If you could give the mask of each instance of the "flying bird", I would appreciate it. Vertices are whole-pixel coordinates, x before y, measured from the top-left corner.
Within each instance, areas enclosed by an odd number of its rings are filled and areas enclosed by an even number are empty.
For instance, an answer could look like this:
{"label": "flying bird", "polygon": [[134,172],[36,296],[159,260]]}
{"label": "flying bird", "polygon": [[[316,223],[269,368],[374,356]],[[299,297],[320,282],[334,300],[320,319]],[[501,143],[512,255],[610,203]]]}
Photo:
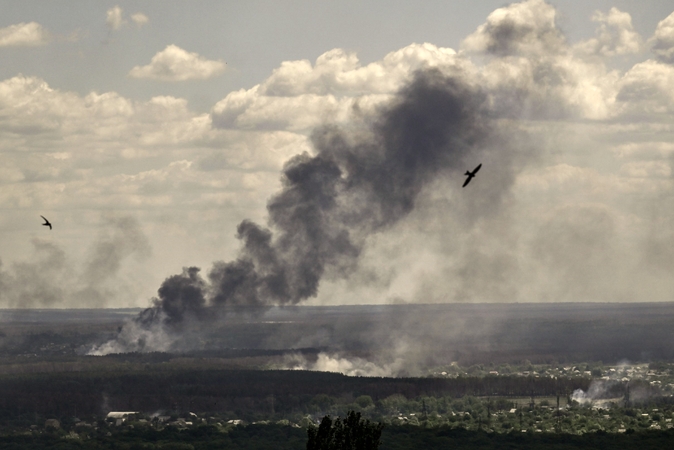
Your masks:
{"label": "flying bird", "polygon": [[465,175],[469,177],[465,180],[465,181],[462,187],[464,187],[467,185],[480,169],[482,165],[483,164],[479,164],[472,172],[468,171],[466,171]]}
{"label": "flying bird", "polygon": [[40,217],[44,219],[45,223],[41,224],[44,226],[48,226],[50,229],[50,230],[52,229],[52,225],[45,217],[41,215]]}

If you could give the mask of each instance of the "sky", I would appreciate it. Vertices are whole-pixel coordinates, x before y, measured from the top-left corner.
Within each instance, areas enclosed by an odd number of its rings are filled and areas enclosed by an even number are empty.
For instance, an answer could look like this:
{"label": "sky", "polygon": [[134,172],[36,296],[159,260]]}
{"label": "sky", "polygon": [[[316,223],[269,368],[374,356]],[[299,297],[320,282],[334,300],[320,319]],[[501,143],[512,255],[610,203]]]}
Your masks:
{"label": "sky", "polygon": [[[396,114],[411,105],[432,122],[438,113],[462,148],[440,167],[424,166],[411,186],[413,194],[392,219],[361,192],[340,197],[330,233],[350,235],[352,246],[331,243],[334,255],[320,262],[316,281],[309,289],[280,300],[311,305],[468,302],[639,302],[672,300],[674,259],[674,7],[667,1],[526,1],[521,3],[453,1],[422,2],[210,1],[49,2],[0,0],[0,296],[0,308],[147,307],[166,278],[193,266],[201,268],[200,284],[215,285],[227,261],[246,261],[264,267],[254,236],[264,239],[267,226],[280,261],[305,254],[294,245],[318,246],[290,239],[278,206],[290,197],[287,168],[299,166],[295,155],[323,156],[336,162],[343,180],[359,171],[335,153],[332,138],[343,139],[366,166],[376,156],[363,149],[386,153]],[[451,113],[432,96],[417,104],[433,83],[442,83],[439,93],[465,102],[468,119],[459,126],[442,115]],[[463,172],[481,164],[483,169],[465,190]],[[370,207],[377,218],[369,222],[361,216]],[[53,231],[42,225],[41,214],[51,220]],[[372,169],[363,176],[382,175]]]}

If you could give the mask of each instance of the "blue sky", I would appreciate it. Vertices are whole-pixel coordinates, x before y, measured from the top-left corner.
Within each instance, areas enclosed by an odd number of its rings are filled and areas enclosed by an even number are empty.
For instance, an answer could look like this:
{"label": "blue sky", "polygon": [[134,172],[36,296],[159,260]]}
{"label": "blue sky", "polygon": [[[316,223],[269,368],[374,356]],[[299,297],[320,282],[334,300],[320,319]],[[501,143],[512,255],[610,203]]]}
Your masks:
{"label": "blue sky", "polygon": [[[235,226],[246,218],[265,224],[267,200],[279,189],[282,164],[297,153],[313,152],[310,136],[317,127],[330,123],[348,129],[379,114],[418,70],[437,69],[483,91],[510,147],[524,146],[530,158],[519,160],[500,212],[469,223],[461,218],[461,173],[429,182],[412,214],[392,228],[368,238],[357,272],[324,280],[312,303],[359,303],[484,301],[668,301],[674,287],[669,275],[674,267],[672,194],[674,79],[674,7],[667,1],[564,1],[548,3],[535,0],[510,5],[499,1],[387,2],[246,1],[0,2],[0,255],[0,307],[64,307],[145,306],[165,277],[193,264],[207,269],[213,261],[234,259],[240,249]],[[55,230],[41,228],[40,214],[50,217]],[[498,32],[508,25],[516,30],[505,41]],[[484,164],[483,179],[498,168]],[[362,115],[352,114],[356,102]]]}
{"label": "blue sky", "polygon": [[[1,2],[3,13],[0,23],[2,27],[23,22],[37,22],[56,36],[50,45],[27,52],[25,48],[5,49],[0,74],[4,79],[20,73],[40,76],[56,88],[80,93],[114,91],[133,98],[148,99],[156,95],[175,95],[187,98],[195,109],[208,111],[215,102],[234,89],[249,88],[262,81],[283,61],[301,59],[314,60],[328,49],[339,48],[357,52],[362,63],[371,62],[411,43],[429,42],[442,47],[458,48],[463,38],[472,32],[495,9],[504,5],[501,1],[431,1],[414,4],[403,1],[354,1],[332,2],[300,1],[259,1],[237,2],[203,1],[179,1],[86,2],[64,1],[54,5],[41,1]],[[126,76],[131,67],[145,63],[170,43],[208,58],[225,60],[228,66],[227,75],[194,83],[155,83],[129,80]],[[597,10],[607,11],[613,6],[630,13],[636,30],[646,36],[652,34],[658,22],[672,12],[668,1],[646,1],[635,7],[632,1],[555,1],[560,26],[571,41],[590,37],[595,31],[590,17]],[[117,5],[122,9],[124,25],[113,32],[106,24],[106,12]],[[147,25],[136,26],[129,16],[140,11],[148,17]]]}

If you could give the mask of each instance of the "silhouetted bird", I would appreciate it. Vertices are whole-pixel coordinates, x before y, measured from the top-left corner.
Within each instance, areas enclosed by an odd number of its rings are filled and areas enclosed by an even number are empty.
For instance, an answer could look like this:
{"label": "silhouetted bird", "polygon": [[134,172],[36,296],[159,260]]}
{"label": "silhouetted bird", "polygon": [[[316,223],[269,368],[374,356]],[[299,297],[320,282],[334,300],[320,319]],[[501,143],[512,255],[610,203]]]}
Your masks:
{"label": "silhouetted bird", "polygon": [[472,172],[468,171],[466,171],[465,175],[468,176],[462,187],[464,187],[467,185],[480,169],[482,165],[483,164],[479,164]]}
{"label": "silhouetted bird", "polygon": [[42,224],[43,226],[47,226],[51,229],[50,230],[52,229],[52,224],[43,216],[39,216],[42,217],[44,219],[45,223]]}

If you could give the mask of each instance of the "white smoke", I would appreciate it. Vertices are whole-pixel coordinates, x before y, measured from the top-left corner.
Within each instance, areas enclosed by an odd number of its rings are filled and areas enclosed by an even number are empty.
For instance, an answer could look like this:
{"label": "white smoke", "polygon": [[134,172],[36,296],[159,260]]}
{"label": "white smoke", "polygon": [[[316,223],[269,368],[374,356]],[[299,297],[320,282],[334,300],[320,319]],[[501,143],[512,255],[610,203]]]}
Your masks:
{"label": "white smoke", "polygon": [[335,354],[331,355],[324,352],[320,352],[315,362],[308,361],[304,356],[296,354],[287,357],[283,368],[287,370],[305,370],[341,373],[348,376],[387,377],[397,377],[404,369],[404,359],[398,358],[391,363],[383,364],[378,364],[359,357],[346,358]]}
{"label": "white smoke", "polygon": [[115,338],[98,346],[93,346],[87,353],[87,355],[99,356],[111,354],[133,352],[167,352],[172,348],[177,338],[175,334],[168,333],[161,320],[149,327],[133,319],[127,322]]}
{"label": "white smoke", "polygon": [[[577,389],[572,393],[571,398],[572,400],[577,402],[582,405],[594,404],[597,406],[605,406],[610,399],[607,399],[610,385],[611,384],[593,380],[590,384],[587,391],[583,391],[582,389]],[[597,400],[602,400],[601,402],[597,402]]]}
{"label": "white smoke", "polygon": [[588,393],[585,392],[581,389],[577,389],[572,393],[571,398],[572,400],[577,402],[582,405],[585,404],[591,403],[593,399],[590,395],[589,391],[588,389]]}

